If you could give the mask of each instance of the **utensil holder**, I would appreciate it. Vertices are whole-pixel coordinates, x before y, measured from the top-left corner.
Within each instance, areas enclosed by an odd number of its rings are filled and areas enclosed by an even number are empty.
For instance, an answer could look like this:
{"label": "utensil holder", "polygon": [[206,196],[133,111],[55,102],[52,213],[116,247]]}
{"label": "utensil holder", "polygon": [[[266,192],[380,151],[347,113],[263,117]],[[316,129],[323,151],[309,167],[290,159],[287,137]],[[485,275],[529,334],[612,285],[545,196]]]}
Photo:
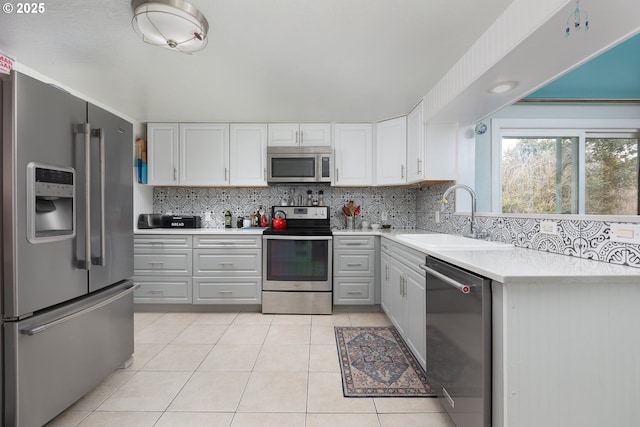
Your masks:
{"label": "utensil holder", "polygon": [[353,216],[347,216],[346,219],[346,228],[351,230],[355,228],[355,221]]}

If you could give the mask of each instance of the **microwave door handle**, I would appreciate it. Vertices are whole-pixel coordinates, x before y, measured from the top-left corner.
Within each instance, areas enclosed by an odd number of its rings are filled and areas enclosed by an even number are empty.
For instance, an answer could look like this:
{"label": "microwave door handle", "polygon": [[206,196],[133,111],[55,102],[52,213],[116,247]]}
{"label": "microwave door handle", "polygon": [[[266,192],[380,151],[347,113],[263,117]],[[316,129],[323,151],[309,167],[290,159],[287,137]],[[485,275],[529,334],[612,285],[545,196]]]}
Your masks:
{"label": "microwave door handle", "polygon": [[105,133],[103,128],[92,131],[93,137],[98,137],[99,141],[99,165],[100,185],[99,192],[100,200],[99,223],[100,229],[99,233],[100,237],[100,254],[92,260],[94,265],[102,266],[106,266],[106,246],[105,207]]}
{"label": "microwave door handle", "polygon": [[84,145],[85,150],[84,154],[85,172],[85,204],[84,208],[85,212],[85,239],[84,243],[85,249],[85,259],[78,259],[78,268],[89,271],[91,268],[91,232],[90,223],[91,205],[90,201],[91,191],[90,187],[91,177],[91,127],[90,123],[86,123],[77,125],[77,133],[84,135]]}

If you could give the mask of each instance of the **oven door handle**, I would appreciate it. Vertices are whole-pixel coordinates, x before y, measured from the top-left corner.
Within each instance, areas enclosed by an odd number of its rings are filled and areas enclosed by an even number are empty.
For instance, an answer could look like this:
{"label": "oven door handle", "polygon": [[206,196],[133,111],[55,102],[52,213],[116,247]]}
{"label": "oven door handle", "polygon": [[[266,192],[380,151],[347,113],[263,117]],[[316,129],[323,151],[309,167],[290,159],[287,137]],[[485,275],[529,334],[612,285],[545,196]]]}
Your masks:
{"label": "oven door handle", "polygon": [[425,264],[421,264],[420,268],[429,274],[430,274],[441,280],[451,286],[459,290],[465,294],[469,294],[473,285],[466,285],[459,282],[433,269],[429,267]]}
{"label": "oven door handle", "polygon": [[268,240],[305,240],[303,241],[312,240],[324,240],[331,241],[333,236],[324,236],[302,235],[263,235],[263,239]]}

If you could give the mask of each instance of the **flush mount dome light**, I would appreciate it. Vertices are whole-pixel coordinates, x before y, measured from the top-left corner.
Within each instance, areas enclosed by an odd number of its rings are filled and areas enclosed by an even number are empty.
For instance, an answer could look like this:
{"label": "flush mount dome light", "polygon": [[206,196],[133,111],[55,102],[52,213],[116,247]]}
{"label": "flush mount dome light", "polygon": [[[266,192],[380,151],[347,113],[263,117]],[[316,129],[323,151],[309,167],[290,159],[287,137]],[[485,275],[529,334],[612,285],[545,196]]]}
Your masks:
{"label": "flush mount dome light", "polygon": [[518,86],[518,82],[514,81],[503,81],[495,84],[490,87],[488,91],[491,93],[495,94],[499,94],[504,93],[513,89]]}
{"label": "flush mount dome light", "polygon": [[208,41],[207,34],[209,27],[207,20],[201,12],[191,4],[181,0],[132,0],[131,5],[133,12],[132,27],[142,38],[145,43],[185,53],[191,53],[202,49],[206,46]]}

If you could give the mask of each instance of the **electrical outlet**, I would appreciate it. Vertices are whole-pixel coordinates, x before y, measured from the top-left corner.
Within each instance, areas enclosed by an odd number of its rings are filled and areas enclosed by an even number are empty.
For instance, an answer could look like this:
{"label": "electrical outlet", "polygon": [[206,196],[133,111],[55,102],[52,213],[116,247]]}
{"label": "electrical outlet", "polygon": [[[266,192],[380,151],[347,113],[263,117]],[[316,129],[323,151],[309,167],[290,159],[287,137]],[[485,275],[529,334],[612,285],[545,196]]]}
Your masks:
{"label": "electrical outlet", "polygon": [[611,241],[625,243],[640,243],[640,225],[636,224],[612,223],[611,226],[611,233],[610,237]]}
{"label": "electrical outlet", "polygon": [[558,229],[557,224],[555,221],[547,220],[542,220],[540,224],[540,232],[546,234],[557,235],[558,233]]}
{"label": "electrical outlet", "polygon": [[381,219],[382,221],[386,221],[388,218],[387,212],[382,212],[381,215]]}
{"label": "electrical outlet", "polygon": [[205,221],[211,221],[211,212],[205,212]]}
{"label": "electrical outlet", "polygon": [[435,223],[438,224],[440,223],[440,212],[441,211],[437,210],[435,212]]}

